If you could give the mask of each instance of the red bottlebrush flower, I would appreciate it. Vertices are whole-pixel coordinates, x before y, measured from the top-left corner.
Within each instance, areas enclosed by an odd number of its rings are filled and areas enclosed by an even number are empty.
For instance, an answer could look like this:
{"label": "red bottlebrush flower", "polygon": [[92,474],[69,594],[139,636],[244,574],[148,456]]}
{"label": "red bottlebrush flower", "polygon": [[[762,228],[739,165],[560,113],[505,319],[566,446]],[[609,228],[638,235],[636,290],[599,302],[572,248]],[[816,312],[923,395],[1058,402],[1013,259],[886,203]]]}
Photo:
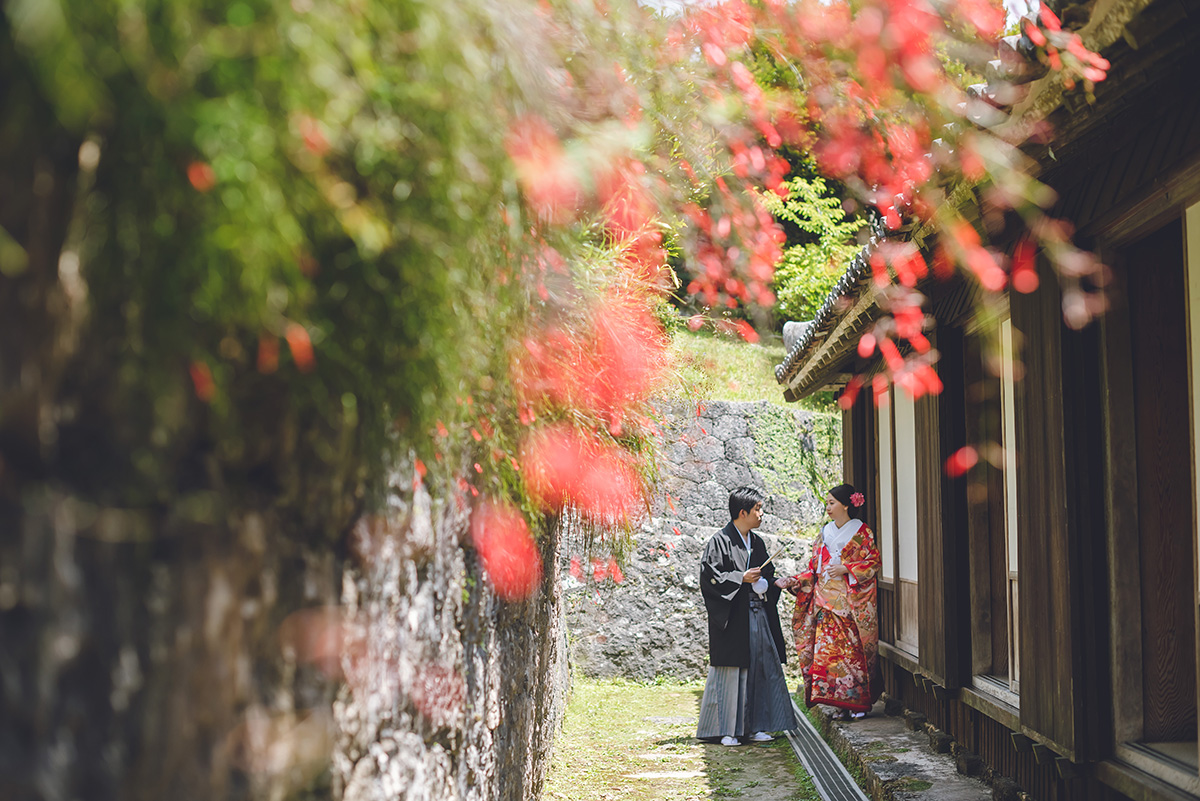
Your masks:
{"label": "red bottlebrush flower", "polygon": [[1057,16],[1045,3],[1040,3],[1038,11],[1039,17],[1043,26],[1048,30],[1056,32],[1061,31],[1061,22]]}
{"label": "red bottlebrush flower", "polygon": [[927,364],[923,364],[916,368],[914,372],[915,377],[921,384],[926,392],[932,395],[938,395],[943,391],[944,387],[943,383],[933,367]]}
{"label": "red bottlebrush flower", "polygon": [[615,294],[604,299],[594,310],[591,329],[552,330],[541,333],[539,344],[527,343],[528,358],[519,352],[514,355],[513,377],[520,396],[528,405],[545,400],[561,406],[612,415],[622,413],[630,404],[644,398],[658,382],[663,370],[666,341],[657,322],[642,303],[630,296]]}
{"label": "red bottlebrush flower", "polygon": [[206,363],[199,361],[193,361],[189,366],[189,371],[197,398],[206,403],[210,402],[215,397],[216,387],[210,368]]}
{"label": "red bottlebrush flower", "polygon": [[878,373],[872,380],[873,399],[876,407],[885,407],[889,402],[889,396],[888,392],[889,386],[889,382],[887,376],[882,373]]}
{"label": "red bottlebrush flower", "polygon": [[583,580],[583,575],[580,557],[573,554],[570,559],[570,575],[576,580],[582,582]]}
{"label": "red bottlebrush flower", "polygon": [[582,194],[580,185],[559,139],[547,122],[536,115],[526,115],[516,120],[510,127],[505,143],[506,149],[515,166],[519,182],[530,205],[539,216],[552,223],[561,224],[571,219],[580,203]]}
{"label": "red bottlebrush flower", "polygon": [[481,463],[476,462],[473,466],[476,472],[481,474],[482,472],[482,468],[480,464]]}
{"label": "red bottlebrush flower", "polygon": [[922,333],[917,333],[907,338],[908,340],[918,354],[925,354],[931,349],[931,345],[928,339]]}
{"label": "red bottlebrush flower", "polygon": [[263,374],[272,374],[278,369],[279,343],[277,338],[268,334],[264,334],[259,337],[257,357],[257,370]]}
{"label": "red bottlebrush flower", "polygon": [[655,220],[656,206],[642,179],[646,168],[641,162],[631,159],[622,159],[609,166],[609,168],[597,177],[597,194],[607,219],[609,234],[618,242],[625,241],[643,232]]}
{"label": "red bottlebrush flower", "polygon": [[858,376],[852,377],[838,397],[837,403],[841,409],[846,410],[852,408],[862,387],[863,383],[862,379]]}
{"label": "red bottlebrush flower", "polygon": [[313,347],[307,330],[301,325],[297,323],[290,323],[285,330],[285,337],[297,368],[302,372],[309,372],[315,367],[315,361]]}
{"label": "red bottlebrush flower", "polygon": [[734,324],[739,335],[745,341],[752,344],[758,342],[760,337],[751,325],[746,320],[736,320]]}
{"label": "red bottlebrush flower", "polygon": [[858,343],[857,352],[860,358],[869,358],[875,351],[877,343],[875,334],[868,332],[863,334]]}
{"label": "red bottlebrush flower", "polygon": [[702,51],[709,63],[715,66],[719,67],[723,66],[727,63],[728,59],[725,53],[719,46],[709,41],[702,46]]}
{"label": "red bottlebrush flower", "polygon": [[1037,272],[1033,270],[1026,269],[1024,270],[1014,270],[1011,276],[1011,284],[1013,289],[1018,292],[1024,294],[1029,294],[1037,290],[1040,282]]}
{"label": "red bottlebrush flower", "polygon": [[753,76],[743,63],[739,61],[735,61],[730,68],[731,77],[736,87],[744,92],[755,86],[755,81]]}
{"label": "red bottlebrush flower", "polygon": [[986,0],[958,0],[957,8],[974,27],[981,36],[990,41],[995,40],[1004,29],[1005,19],[1005,12],[1003,8]]}
{"label": "red bottlebrush flower", "polygon": [[958,478],[965,474],[978,463],[978,452],[972,446],[964,446],[958,450],[947,459],[944,468],[947,475],[952,478]]}
{"label": "red bottlebrush flower", "polygon": [[893,372],[898,372],[903,368],[904,362],[895,343],[890,338],[885,338],[878,342],[879,349],[889,369]]}
{"label": "red bottlebrush flower", "polygon": [[1036,247],[1030,239],[1026,238],[1020,241],[1014,249],[1012,256],[1012,263],[1011,282],[1014,289],[1019,292],[1027,294],[1036,290],[1039,283],[1039,279],[1036,269]]}
{"label": "red bottlebrush flower", "polygon": [[614,522],[627,520],[641,499],[640,485],[626,455],[618,448],[589,439],[565,425],[558,425],[537,433],[525,443],[522,458],[527,485],[531,495],[538,503],[547,508],[555,508],[566,502],[572,503],[583,513],[597,520]]}
{"label": "red bottlebrush flower", "polygon": [[436,426],[437,436],[442,437],[448,436],[448,431],[446,427],[441,420],[436,421]]}
{"label": "red bottlebrush flower", "polygon": [[596,583],[601,583],[607,578],[608,574],[607,564],[599,559],[593,559],[591,563],[593,578]]}
{"label": "red bottlebrush flower", "polygon": [[327,154],[330,149],[330,145],[319,124],[314,118],[307,116],[302,116],[297,123],[305,147],[316,156],[321,157]]}
{"label": "red bottlebrush flower", "polygon": [[880,84],[887,78],[887,58],[882,48],[875,46],[867,46],[859,50],[857,61],[857,69],[867,80],[867,85]]}
{"label": "red bottlebrush flower", "polygon": [[482,436],[478,430],[473,427],[470,431],[472,438],[477,442],[481,441]]}
{"label": "red bottlebrush flower", "polygon": [[687,323],[687,327],[694,332],[700,330],[704,324],[704,319],[702,315],[697,314],[688,318]]}
{"label": "red bottlebrush flower", "polygon": [[931,93],[937,88],[938,82],[942,74],[939,63],[932,56],[921,54],[904,60],[901,65],[901,69],[908,84],[917,91],[923,93]]}
{"label": "red bottlebrush flower", "polygon": [[615,583],[620,584],[624,582],[624,575],[618,563],[615,558],[610,558],[608,564],[608,571]]}
{"label": "red bottlebrush flower", "polygon": [[187,177],[194,189],[202,193],[208,192],[215,186],[217,181],[215,173],[210,165],[204,162],[198,161],[193,161],[187,168]]}
{"label": "red bottlebrush flower", "polygon": [[959,149],[960,166],[964,177],[971,181],[980,181],[986,173],[986,167],[984,162],[977,152],[968,142],[964,142]]}
{"label": "red bottlebrush flower", "polygon": [[473,513],[471,524],[472,538],[488,583],[498,597],[507,601],[523,600],[533,593],[542,577],[542,563],[540,554],[525,520],[517,510],[510,506],[485,500]]}
{"label": "red bottlebrush flower", "polygon": [[953,276],[955,271],[954,262],[947,249],[943,246],[939,245],[935,252],[933,267],[935,276],[942,280],[947,280]]}
{"label": "red bottlebrush flower", "polygon": [[985,289],[992,292],[997,292],[1003,289],[1007,280],[1004,272],[997,262],[995,257],[988,249],[975,245],[967,250],[967,263]]}
{"label": "red bottlebrush flower", "polygon": [[881,252],[875,251],[870,255],[869,263],[872,270],[873,278],[875,284],[880,287],[887,286],[890,282],[890,277],[886,268],[886,260]]}
{"label": "red bottlebrush flower", "polygon": [[1048,41],[1045,35],[1036,25],[1029,21],[1027,21],[1024,26],[1025,34],[1036,47],[1044,47]]}

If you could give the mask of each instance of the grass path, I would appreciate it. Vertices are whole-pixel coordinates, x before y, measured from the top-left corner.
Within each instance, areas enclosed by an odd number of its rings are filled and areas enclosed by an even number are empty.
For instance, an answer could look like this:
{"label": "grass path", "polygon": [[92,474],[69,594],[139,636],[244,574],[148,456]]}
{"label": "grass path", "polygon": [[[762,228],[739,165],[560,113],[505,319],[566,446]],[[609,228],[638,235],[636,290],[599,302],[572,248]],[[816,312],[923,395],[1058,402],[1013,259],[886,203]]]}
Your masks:
{"label": "grass path", "polygon": [[638,684],[620,680],[599,681],[576,678],[562,731],[556,741],[554,758],[543,797],[549,801],[690,801],[743,798],[759,801],[819,801],[816,791],[783,737],[769,744],[730,748],[698,742],[694,736],[703,683]]}

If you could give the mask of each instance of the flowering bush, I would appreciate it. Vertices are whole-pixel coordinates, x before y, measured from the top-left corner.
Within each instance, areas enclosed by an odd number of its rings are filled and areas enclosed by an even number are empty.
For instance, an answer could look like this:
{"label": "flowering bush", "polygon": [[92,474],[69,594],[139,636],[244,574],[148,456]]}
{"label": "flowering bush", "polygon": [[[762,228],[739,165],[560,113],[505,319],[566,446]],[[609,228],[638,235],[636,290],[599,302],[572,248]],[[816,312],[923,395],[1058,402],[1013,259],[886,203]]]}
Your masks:
{"label": "flowering bush", "polygon": [[[991,293],[1035,288],[1038,252],[1064,268],[1066,320],[1080,325],[1101,306],[1084,288],[1097,263],[1070,245],[1068,228],[1044,215],[1049,193],[1028,174],[1014,126],[972,124],[983,101],[965,96],[934,53],[941,46],[970,68],[991,58],[1004,13],[988,0],[864,0],[855,4],[728,0],[670,15],[629,2],[561,3],[517,0],[362,2],[246,0],[217,14],[211,4],[57,0],[6,5],[0,36],[14,89],[2,99],[9,157],[33,165],[51,141],[72,195],[34,225],[5,224],[27,252],[27,275],[66,287],[51,311],[58,325],[46,392],[80,412],[65,424],[91,433],[92,458],[121,466],[105,478],[140,500],[173,491],[190,468],[177,460],[189,443],[212,442],[217,473],[250,477],[326,514],[336,529],[398,455],[414,463],[414,483],[437,480],[478,506],[475,540],[484,565],[513,564],[502,529],[525,541],[511,511],[558,513],[564,503],[599,525],[629,524],[639,512],[654,424],[645,402],[662,380],[666,345],[652,309],[672,287],[668,243],[693,270],[686,290],[710,307],[769,306],[784,239],[763,194],[789,195],[784,147],[812,151],[820,170],[895,228],[910,219],[933,227],[937,274],[962,273]],[[877,251],[871,263],[889,313],[860,343],[860,355],[883,354],[888,370],[874,379],[876,398],[893,382],[915,394],[940,391],[916,284],[931,268],[912,244],[891,243]],[[1102,81],[1106,65],[1044,11],[1025,31],[1068,80]],[[946,194],[963,181],[978,188],[987,231],[1012,210],[1025,221],[1026,237],[1010,257],[991,246]],[[759,82],[751,68],[764,49],[795,81]],[[57,231],[53,246],[22,236],[23,231]],[[523,573],[507,585],[518,595],[534,586]],[[31,171],[22,191],[32,200],[38,183]],[[119,426],[108,425],[110,409],[125,409]]]}

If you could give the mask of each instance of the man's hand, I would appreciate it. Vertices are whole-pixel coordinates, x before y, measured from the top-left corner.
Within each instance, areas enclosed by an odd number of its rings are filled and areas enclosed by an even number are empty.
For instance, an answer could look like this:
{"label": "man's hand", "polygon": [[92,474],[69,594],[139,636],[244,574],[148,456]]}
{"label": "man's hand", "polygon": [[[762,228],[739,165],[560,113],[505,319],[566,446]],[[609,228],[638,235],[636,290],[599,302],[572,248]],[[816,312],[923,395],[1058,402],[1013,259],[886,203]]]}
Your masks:
{"label": "man's hand", "polygon": [[761,567],[754,568],[751,568],[745,571],[743,575],[743,583],[753,583],[761,577]]}

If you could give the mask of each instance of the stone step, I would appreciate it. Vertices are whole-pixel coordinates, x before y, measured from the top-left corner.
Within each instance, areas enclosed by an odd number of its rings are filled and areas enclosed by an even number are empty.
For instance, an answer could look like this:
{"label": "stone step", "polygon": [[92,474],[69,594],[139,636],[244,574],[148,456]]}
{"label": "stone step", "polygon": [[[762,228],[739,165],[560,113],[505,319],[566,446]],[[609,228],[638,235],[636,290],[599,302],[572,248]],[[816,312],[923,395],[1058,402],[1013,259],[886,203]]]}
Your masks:
{"label": "stone step", "polygon": [[850,721],[833,721],[826,712],[821,714],[820,727],[834,747],[842,753],[851,764],[861,768],[871,798],[875,801],[991,801],[994,792],[985,782],[960,773],[960,763],[969,771],[971,765],[970,754],[951,755],[949,737],[945,736],[946,742],[922,729],[912,730],[906,726],[905,718],[888,716],[884,712],[884,703],[880,700],[866,718]]}

